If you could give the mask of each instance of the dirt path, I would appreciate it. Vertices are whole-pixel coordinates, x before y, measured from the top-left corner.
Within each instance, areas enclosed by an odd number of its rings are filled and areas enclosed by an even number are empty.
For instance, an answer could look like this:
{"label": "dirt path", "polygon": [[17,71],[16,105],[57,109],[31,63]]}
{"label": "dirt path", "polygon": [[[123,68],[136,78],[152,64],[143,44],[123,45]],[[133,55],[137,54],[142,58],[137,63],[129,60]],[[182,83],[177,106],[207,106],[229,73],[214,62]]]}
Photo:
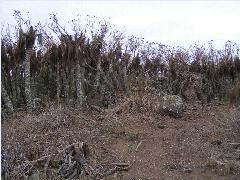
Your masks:
{"label": "dirt path", "polygon": [[[116,138],[111,148],[114,153],[119,155],[121,159],[130,160],[130,162],[134,162],[130,171],[124,174],[124,179],[230,179],[235,179],[239,176],[234,174],[234,167],[229,167],[234,164],[220,165],[220,166],[212,159],[214,155],[214,146],[212,143],[217,140],[221,140],[222,144],[230,142],[240,142],[240,137],[229,135],[235,130],[231,129],[232,132],[228,132],[226,130],[220,130],[225,126],[218,127],[216,120],[221,114],[220,109],[224,107],[220,107],[217,109],[211,108],[203,109],[199,107],[189,107],[184,118],[180,119],[174,119],[157,115],[146,115],[141,113],[126,115],[125,114],[119,118],[123,120],[127,138]],[[236,118],[240,117],[238,112],[238,114],[231,118]],[[215,152],[219,157],[221,152]],[[239,159],[234,162],[239,165]],[[230,113],[222,112],[230,116]],[[223,121],[226,119],[220,119]]]}

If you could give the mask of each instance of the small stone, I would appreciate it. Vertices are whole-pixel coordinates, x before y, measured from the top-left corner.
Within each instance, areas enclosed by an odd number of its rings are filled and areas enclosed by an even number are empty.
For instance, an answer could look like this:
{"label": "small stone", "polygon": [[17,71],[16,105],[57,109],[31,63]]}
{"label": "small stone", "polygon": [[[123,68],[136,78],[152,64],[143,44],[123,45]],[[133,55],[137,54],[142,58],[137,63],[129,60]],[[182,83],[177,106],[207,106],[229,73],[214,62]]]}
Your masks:
{"label": "small stone", "polygon": [[229,143],[230,147],[231,145],[233,149],[237,149],[240,148],[240,143]]}
{"label": "small stone", "polygon": [[160,129],[162,129],[166,128],[166,125],[159,124],[156,126]]}
{"label": "small stone", "polygon": [[185,168],[182,170],[186,173],[191,173],[192,171],[192,169],[190,168]]}
{"label": "small stone", "polygon": [[214,145],[221,145],[222,143],[222,141],[220,140],[214,140],[216,141],[212,141],[211,144]]}

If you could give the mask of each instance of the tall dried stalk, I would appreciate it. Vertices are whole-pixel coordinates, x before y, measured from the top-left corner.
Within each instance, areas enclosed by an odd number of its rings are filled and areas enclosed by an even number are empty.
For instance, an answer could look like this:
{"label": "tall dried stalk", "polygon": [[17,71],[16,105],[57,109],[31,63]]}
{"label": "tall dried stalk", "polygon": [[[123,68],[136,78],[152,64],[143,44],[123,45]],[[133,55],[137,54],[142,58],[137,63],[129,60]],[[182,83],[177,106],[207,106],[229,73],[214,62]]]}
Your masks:
{"label": "tall dried stalk", "polygon": [[31,86],[31,80],[30,67],[30,63],[32,51],[32,49],[27,49],[26,52],[24,66],[25,64],[25,70],[24,74],[25,78],[25,91],[27,106],[28,111],[31,112],[33,107],[32,97]]}

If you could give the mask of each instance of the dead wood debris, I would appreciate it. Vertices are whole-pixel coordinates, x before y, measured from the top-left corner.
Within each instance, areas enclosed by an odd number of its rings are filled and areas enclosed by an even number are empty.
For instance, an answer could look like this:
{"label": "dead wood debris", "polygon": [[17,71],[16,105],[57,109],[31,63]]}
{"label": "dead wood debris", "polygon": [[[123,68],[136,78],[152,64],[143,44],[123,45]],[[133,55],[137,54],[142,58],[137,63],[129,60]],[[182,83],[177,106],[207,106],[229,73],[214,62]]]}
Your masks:
{"label": "dead wood debris", "polygon": [[[58,170],[56,174],[56,178],[58,179],[62,178],[71,180],[72,179],[82,176],[88,176],[94,178],[101,179],[105,177],[113,174],[119,171],[126,171],[130,169],[131,165],[128,163],[103,163],[98,165],[94,167],[91,166],[88,160],[90,155],[89,149],[86,143],[82,142],[78,142],[70,145],[65,148],[57,153],[45,156],[30,162],[32,166],[45,168],[44,169],[44,175],[45,179],[49,179],[48,176],[47,171],[48,173],[48,168],[57,168]],[[63,156],[62,160],[55,160],[59,155]]]}

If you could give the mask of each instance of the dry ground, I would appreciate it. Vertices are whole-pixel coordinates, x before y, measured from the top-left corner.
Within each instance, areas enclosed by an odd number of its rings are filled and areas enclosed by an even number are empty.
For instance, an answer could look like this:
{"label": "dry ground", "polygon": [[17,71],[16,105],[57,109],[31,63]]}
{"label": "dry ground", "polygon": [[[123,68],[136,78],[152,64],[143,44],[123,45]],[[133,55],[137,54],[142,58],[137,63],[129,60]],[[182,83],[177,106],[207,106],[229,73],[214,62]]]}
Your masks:
{"label": "dry ground", "polygon": [[17,113],[12,117],[2,122],[2,144],[3,148],[15,153],[17,157],[22,154],[27,160],[31,161],[65,148],[68,145],[77,142],[83,141],[87,143],[90,149],[91,154],[90,158],[92,164],[96,164],[106,162],[128,162],[132,165],[129,171],[119,172],[107,177],[106,179],[122,179],[126,180],[151,179],[240,179],[240,143],[240,114],[240,110],[226,105],[217,103],[203,106],[199,103],[192,104],[188,104],[183,117],[179,119],[176,119],[139,108],[133,108],[127,102],[125,106],[115,107],[104,112],[98,111],[94,108],[90,108],[83,110],[67,108],[57,109],[52,106],[47,110],[38,114],[32,115],[24,113]]}

